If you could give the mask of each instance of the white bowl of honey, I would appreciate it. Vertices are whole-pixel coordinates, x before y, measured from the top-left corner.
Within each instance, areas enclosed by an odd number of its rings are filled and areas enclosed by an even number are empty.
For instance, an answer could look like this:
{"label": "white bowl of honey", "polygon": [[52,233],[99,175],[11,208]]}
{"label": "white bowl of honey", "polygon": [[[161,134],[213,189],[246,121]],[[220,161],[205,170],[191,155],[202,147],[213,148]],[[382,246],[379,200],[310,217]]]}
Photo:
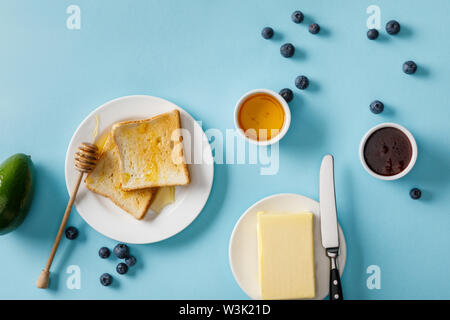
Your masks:
{"label": "white bowl of honey", "polygon": [[285,135],[289,128],[291,120],[291,115],[289,107],[286,101],[276,92],[266,89],[255,89],[244,94],[238,101],[235,108],[234,116],[235,126],[242,137],[252,143],[260,145],[270,145],[276,143]]}

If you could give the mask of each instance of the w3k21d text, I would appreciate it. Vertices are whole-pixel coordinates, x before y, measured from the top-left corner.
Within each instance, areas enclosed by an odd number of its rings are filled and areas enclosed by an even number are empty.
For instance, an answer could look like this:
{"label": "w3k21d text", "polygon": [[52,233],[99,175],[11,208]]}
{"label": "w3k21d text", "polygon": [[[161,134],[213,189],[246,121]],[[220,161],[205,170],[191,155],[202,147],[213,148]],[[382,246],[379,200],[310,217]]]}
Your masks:
{"label": "w3k21d text", "polygon": [[215,313],[219,314],[232,315],[265,315],[270,314],[270,306],[268,305],[237,304],[225,305],[207,306],[203,306],[191,305],[187,304],[179,308],[178,315],[194,315],[205,316],[208,318]]}

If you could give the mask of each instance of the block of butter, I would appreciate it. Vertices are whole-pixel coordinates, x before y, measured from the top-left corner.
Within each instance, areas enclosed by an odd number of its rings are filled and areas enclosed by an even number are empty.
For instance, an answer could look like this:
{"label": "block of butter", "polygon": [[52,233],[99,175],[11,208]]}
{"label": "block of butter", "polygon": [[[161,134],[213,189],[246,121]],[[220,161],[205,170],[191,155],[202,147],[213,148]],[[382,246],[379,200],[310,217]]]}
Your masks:
{"label": "block of butter", "polygon": [[315,297],[314,247],[314,225],[312,213],[274,213],[258,212],[257,217],[258,250],[259,264],[259,280],[262,299],[288,299],[311,298]]}

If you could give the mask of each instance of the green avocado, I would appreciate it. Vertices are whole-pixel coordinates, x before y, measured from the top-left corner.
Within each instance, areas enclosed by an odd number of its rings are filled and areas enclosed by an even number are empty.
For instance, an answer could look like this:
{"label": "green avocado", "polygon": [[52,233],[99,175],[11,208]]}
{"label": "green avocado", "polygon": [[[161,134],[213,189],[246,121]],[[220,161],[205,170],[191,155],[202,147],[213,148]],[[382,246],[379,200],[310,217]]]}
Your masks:
{"label": "green avocado", "polygon": [[32,200],[34,188],[34,167],[30,156],[20,153],[12,156],[5,160],[0,166],[0,235],[6,234],[17,228],[24,220],[29,210]]}

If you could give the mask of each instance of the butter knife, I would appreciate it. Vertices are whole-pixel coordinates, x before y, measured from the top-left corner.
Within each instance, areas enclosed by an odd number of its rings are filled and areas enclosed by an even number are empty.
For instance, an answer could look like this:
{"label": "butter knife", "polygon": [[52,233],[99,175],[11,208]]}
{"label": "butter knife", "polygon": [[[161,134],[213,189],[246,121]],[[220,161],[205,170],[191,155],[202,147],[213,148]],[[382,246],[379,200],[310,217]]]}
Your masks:
{"label": "butter knife", "polygon": [[320,211],[321,233],[322,245],[326,250],[327,255],[330,259],[330,295],[329,293],[330,300],[343,300],[343,295],[338,267],[337,262],[337,258],[339,254],[339,240],[337,218],[334,179],[334,160],[332,155],[327,155],[323,158],[320,170],[319,192],[320,202]]}

